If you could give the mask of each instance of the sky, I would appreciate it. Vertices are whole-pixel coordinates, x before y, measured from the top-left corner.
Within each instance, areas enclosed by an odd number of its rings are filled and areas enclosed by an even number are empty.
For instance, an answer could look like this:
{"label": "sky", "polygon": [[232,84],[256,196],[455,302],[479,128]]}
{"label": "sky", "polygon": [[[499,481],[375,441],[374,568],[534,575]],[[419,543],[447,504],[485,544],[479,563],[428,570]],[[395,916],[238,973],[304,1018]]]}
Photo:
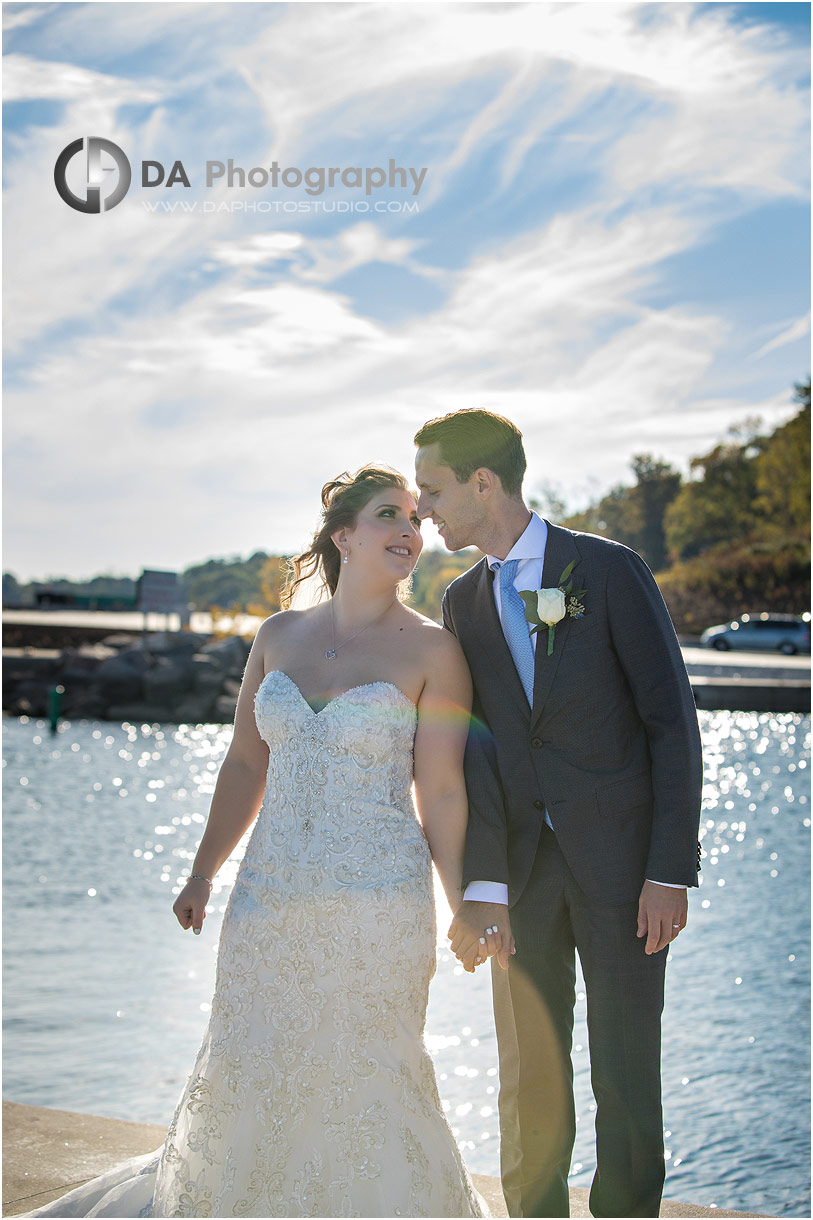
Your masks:
{"label": "sky", "polygon": [[[213,557],[302,550],[317,522],[320,486],[340,471],[378,460],[411,472],[414,432],[428,419],[465,407],[484,407],[510,417],[523,431],[528,458],[527,495],[553,489],[575,511],[631,477],[631,455],[649,452],[682,470],[750,416],[773,428],[795,413],[791,387],[809,373],[809,6],[805,3],[371,3],[9,3],[4,5],[4,330],[5,567],[22,580],[183,567]],[[119,204],[93,215],[70,207],[55,189],[54,163],[69,143],[93,137],[117,144],[133,170],[130,188]],[[87,160],[81,151],[69,160],[66,182],[76,197],[87,195]],[[103,151],[100,175],[105,200],[120,172]]]}

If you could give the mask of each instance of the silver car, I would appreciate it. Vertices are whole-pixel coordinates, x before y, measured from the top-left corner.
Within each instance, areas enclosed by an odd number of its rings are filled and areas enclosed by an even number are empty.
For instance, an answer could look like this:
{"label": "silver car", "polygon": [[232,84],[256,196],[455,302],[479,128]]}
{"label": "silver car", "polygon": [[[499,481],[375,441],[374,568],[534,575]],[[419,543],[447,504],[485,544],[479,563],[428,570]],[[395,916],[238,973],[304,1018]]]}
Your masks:
{"label": "silver car", "polygon": [[765,651],[778,651],[786,655],[811,652],[811,638],[810,615],[799,616],[763,613],[757,614],[744,614],[726,624],[709,627],[701,634],[700,645],[723,651],[731,649],[743,649]]}

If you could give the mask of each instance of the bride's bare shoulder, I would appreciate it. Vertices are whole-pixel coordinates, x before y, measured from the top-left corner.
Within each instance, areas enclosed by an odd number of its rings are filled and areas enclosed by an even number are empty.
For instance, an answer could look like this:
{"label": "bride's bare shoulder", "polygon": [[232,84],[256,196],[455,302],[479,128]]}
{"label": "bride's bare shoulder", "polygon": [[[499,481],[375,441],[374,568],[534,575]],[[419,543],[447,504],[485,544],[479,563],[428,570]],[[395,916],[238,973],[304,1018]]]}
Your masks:
{"label": "bride's bare shoulder", "polygon": [[271,646],[277,646],[282,642],[295,640],[301,633],[307,629],[313,613],[312,609],[298,611],[294,610],[281,610],[270,616],[262,622],[257,632],[256,641],[264,650]]}
{"label": "bride's bare shoulder", "polygon": [[425,636],[429,632],[442,632],[443,629],[441,625],[424,615],[410,607],[401,605],[400,609],[402,614],[408,618],[410,629],[415,632],[423,632]]}
{"label": "bride's bare shoulder", "polygon": [[289,610],[281,610],[264,619],[258,629],[256,638],[261,641],[269,641],[280,634],[290,630],[294,624],[297,617],[301,616],[301,612]]}
{"label": "bride's bare shoulder", "polygon": [[435,659],[463,660],[462,650],[455,636],[440,624],[412,609],[405,607],[410,616],[412,631],[423,656],[431,661]]}

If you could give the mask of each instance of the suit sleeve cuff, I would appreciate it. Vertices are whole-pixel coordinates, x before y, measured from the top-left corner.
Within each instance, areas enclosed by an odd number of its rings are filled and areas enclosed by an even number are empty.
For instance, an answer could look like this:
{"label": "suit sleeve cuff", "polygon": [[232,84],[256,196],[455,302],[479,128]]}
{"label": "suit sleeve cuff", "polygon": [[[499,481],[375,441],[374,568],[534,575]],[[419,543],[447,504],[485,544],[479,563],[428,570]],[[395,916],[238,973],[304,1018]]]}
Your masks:
{"label": "suit sleeve cuff", "polygon": [[498,903],[508,906],[508,886],[503,883],[484,881],[472,881],[467,886],[464,893],[464,900]]}
{"label": "suit sleeve cuff", "polygon": [[666,888],[678,888],[683,889],[687,888],[685,885],[673,883],[667,883],[663,882],[655,881],[651,879],[647,879],[650,883],[662,886]]}

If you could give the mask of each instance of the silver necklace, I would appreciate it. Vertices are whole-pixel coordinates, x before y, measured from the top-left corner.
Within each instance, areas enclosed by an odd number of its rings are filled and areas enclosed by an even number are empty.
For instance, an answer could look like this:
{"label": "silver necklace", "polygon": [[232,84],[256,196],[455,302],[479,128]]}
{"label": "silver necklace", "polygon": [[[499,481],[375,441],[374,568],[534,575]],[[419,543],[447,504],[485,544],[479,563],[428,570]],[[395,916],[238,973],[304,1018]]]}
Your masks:
{"label": "silver necklace", "polygon": [[365,631],[380,621],[392,607],[396,602],[389,604],[381,614],[363,627],[337,645],[335,637],[335,613],[333,603],[333,598],[330,602],[331,616],[331,628],[332,644],[331,648],[325,650],[324,657],[327,660],[335,660],[338,647],[343,647]]}

